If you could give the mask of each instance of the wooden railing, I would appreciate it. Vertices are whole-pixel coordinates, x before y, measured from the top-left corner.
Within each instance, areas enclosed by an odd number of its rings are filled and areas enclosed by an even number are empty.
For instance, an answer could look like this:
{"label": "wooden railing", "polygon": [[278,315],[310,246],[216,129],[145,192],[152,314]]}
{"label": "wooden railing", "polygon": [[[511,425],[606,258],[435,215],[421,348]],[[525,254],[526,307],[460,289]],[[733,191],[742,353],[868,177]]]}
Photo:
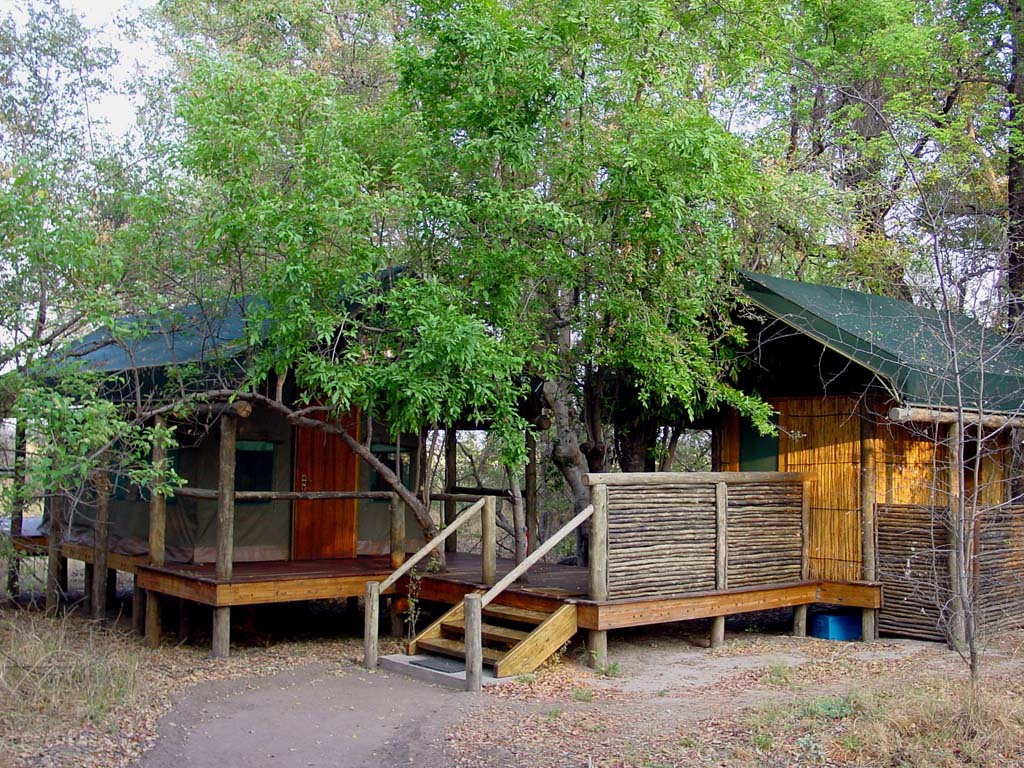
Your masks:
{"label": "wooden railing", "polygon": [[481,560],[482,582],[486,585],[494,584],[496,576],[496,499],[492,495],[478,500],[460,514],[436,536],[429,541],[385,579],[379,582],[367,582],[365,598],[364,651],[364,666],[369,670],[377,667],[379,643],[378,633],[380,596],[407,574],[419,563],[440,547],[446,539],[477,514],[481,517],[482,556]]}
{"label": "wooden railing", "polygon": [[[482,632],[482,611],[500,594],[520,578],[568,535],[585,522],[595,516],[595,505],[590,505],[580,512],[534,551],[484,594],[471,593],[464,596],[464,626],[466,674],[466,690],[479,691],[481,687],[483,655]],[[591,527],[592,543],[598,552],[604,548],[601,542],[592,540],[603,536],[607,529],[605,522],[596,519]],[[592,557],[590,563],[592,592],[596,583],[603,581],[601,558]]]}

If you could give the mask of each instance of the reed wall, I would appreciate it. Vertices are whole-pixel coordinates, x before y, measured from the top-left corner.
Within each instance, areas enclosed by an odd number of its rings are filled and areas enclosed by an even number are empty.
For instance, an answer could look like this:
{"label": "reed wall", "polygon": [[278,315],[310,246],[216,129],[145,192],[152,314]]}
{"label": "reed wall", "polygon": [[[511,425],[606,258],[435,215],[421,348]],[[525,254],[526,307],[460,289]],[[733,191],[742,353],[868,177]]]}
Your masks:
{"label": "reed wall", "polygon": [[[802,522],[802,480],[793,478],[770,482],[728,482],[724,510],[719,509],[715,481],[647,485],[608,485],[608,571],[609,599],[661,596],[800,580],[804,538]],[[725,584],[716,577],[721,558],[725,558]],[[720,524],[724,526],[725,552],[720,549]]]}

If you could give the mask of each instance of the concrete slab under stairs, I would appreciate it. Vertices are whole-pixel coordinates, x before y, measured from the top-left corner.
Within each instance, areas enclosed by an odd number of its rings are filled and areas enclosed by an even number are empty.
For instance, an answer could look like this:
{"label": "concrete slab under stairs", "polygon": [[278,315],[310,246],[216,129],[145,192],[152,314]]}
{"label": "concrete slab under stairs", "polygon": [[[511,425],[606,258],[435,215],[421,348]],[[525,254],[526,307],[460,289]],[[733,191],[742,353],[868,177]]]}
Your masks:
{"label": "concrete slab under stairs", "polygon": [[[421,681],[461,690],[466,688],[465,664],[455,659],[450,660],[451,666],[445,665],[447,669],[437,667],[434,663],[439,657],[426,654],[393,654],[379,657],[379,668],[389,672],[405,675]],[[492,669],[484,667],[481,680],[483,686],[499,684],[515,678],[496,678]]]}

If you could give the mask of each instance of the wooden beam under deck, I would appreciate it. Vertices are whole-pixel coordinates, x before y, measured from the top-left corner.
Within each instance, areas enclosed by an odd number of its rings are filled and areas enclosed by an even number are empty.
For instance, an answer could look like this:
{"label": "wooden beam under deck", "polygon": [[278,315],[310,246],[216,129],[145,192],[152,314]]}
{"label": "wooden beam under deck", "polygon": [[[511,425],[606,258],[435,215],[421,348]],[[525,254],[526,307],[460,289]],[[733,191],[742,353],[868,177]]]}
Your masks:
{"label": "wooden beam under deck", "polygon": [[804,581],[731,590],[706,592],[662,598],[628,599],[603,602],[578,601],[578,627],[589,629],[605,630],[714,617],[818,603],[843,605],[874,609],[881,605],[881,585],[867,582],[841,583],[817,581]]}

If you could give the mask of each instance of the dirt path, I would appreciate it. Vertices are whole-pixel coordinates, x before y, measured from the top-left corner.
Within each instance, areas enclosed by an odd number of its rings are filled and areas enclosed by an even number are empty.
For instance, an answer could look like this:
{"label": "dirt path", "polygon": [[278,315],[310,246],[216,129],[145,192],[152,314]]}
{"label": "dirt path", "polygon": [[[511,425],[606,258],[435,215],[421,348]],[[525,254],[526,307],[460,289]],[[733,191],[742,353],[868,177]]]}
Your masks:
{"label": "dirt path", "polygon": [[[157,745],[134,765],[140,768],[258,768],[277,765],[363,767],[415,765],[419,768],[604,768],[797,766],[828,765],[862,765],[846,753],[859,736],[845,736],[845,716],[870,715],[876,706],[872,692],[905,684],[908,691],[926,680],[963,678],[963,666],[951,652],[936,644],[891,640],[866,645],[743,633],[732,634],[726,647],[711,652],[703,646],[704,638],[667,626],[615,636],[610,651],[618,666],[604,677],[571,657],[532,675],[471,695],[384,673],[369,674],[351,661],[315,662],[271,675],[202,683],[190,689],[160,722]],[[1020,673],[1020,653],[990,660],[1015,675]],[[926,755],[925,762],[906,761],[908,765],[948,765]]]}
{"label": "dirt path", "polygon": [[158,745],[133,765],[139,768],[259,768],[266,766],[330,766],[334,768],[380,768],[414,764],[419,768],[445,768],[450,764],[442,752],[445,730],[479,703],[479,698],[384,673],[369,674],[356,667],[313,664],[264,678],[220,681],[194,687],[160,722]]}

